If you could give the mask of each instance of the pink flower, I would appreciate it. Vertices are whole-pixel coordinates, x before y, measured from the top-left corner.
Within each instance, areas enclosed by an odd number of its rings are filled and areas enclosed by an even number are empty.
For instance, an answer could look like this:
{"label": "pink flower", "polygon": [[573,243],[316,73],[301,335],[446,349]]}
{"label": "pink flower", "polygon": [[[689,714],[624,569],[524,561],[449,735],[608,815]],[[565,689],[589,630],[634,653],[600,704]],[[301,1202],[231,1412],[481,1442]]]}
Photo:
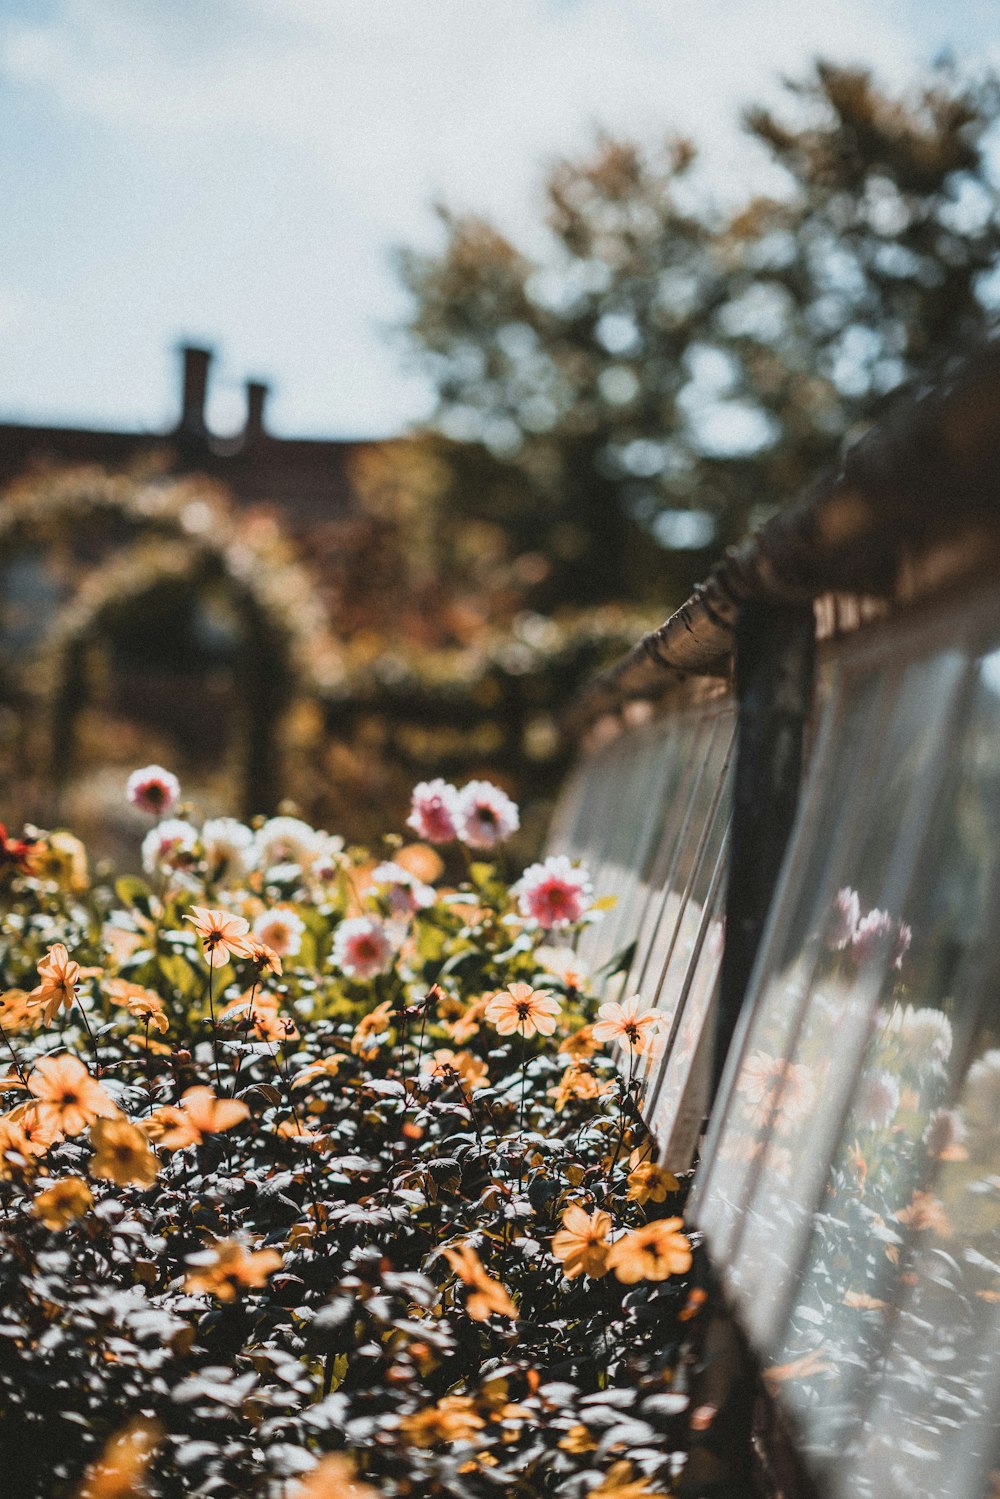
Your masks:
{"label": "pink flower", "polygon": [[842,950],[851,943],[855,935],[860,918],[860,902],[857,892],[848,886],[838,890],[832,909],[826,941],[829,948],[833,950]]}
{"label": "pink flower", "polygon": [[380,893],[384,895],[394,916],[404,916],[434,904],[435,894],[431,887],[419,881],[401,866],[393,862],[386,862],[376,867],[372,874],[372,881],[380,887]]}
{"label": "pink flower", "polygon": [[457,838],[458,794],[456,787],[438,778],[429,782],[421,782],[413,789],[411,812],[406,824],[420,837],[432,843],[447,843]]}
{"label": "pink flower", "polygon": [[566,855],[554,855],[541,862],[529,866],[513,889],[518,898],[518,904],[521,914],[537,922],[545,930],[579,921],[586,910],[592,888],[587,871],[580,867],[574,867]]}
{"label": "pink flower", "polygon": [[176,776],[162,767],[154,764],[133,772],[128,779],[126,790],[128,800],[142,811],[159,818],[167,815],[177,803],[180,795],[180,785]]}
{"label": "pink flower", "polygon": [[470,782],[458,793],[457,822],[459,838],[470,847],[478,849],[491,849],[514,833],[520,825],[518,808],[502,790],[488,781],[476,780]]}
{"label": "pink flower", "polygon": [[348,978],[367,979],[389,970],[395,949],[384,924],[375,918],[363,916],[344,920],[336,930],[333,946],[333,962]]}
{"label": "pink flower", "polygon": [[196,861],[196,849],[198,841],[198,831],[190,823],[176,819],[166,819],[150,830],[144,838],[141,849],[143,869],[151,876],[161,872],[190,868]]}
{"label": "pink flower", "polygon": [[851,953],[860,966],[865,964],[883,950],[893,934],[896,925],[889,913],[876,908],[868,912],[859,922],[850,942]]}

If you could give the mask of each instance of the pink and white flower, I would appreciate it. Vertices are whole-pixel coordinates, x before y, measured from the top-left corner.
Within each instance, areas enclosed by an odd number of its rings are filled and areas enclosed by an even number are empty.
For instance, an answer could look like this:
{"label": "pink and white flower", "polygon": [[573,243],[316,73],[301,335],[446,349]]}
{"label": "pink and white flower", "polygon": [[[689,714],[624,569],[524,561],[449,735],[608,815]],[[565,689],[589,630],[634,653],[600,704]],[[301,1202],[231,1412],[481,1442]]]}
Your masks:
{"label": "pink and white flower", "polygon": [[266,821],[256,834],[256,852],[258,865],[264,872],[283,866],[292,866],[307,872],[321,851],[324,836],[300,819],[289,816],[277,816]]}
{"label": "pink and white flower", "polygon": [[435,892],[431,887],[419,881],[403,867],[393,862],[385,862],[376,867],[372,874],[373,883],[379,887],[379,893],[385,896],[393,916],[405,916],[434,904]]}
{"label": "pink and white flower", "polygon": [[294,908],[287,904],[278,904],[260,914],[253,923],[253,936],[268,946],[280,957],[294,957],[300,952],[303,935],[306,929],[305,924]]}
{"label": "pink and white flower", "polygon": [[586,911],[592,890],[589,874],[583,867],[573,865],[566,855],[554,855],[528,867],[511,892],[517,896],[519,912],[546,930],[579,922]]}
{"label": "pink and white flower", "polygon": [[341,922],[334,936],[332,958],[334,965],[349,978],[368,979],[389,970],[396,948],[384,923],[373,917],[362,916],[347,919]]}
{"label": "pink and white flower", "polygon": [[833,904],[826,940],[829,948],[833,950],[842,950],[850,945],[855,935],[860,919],[860,903],[858,893],[850,887],[843,887],[838,892]]}
{"label": "pink and white flower", "polygon": [[243,878],[253,857],[254,835],[249,827],[232,817],[220,817],[207,820],[201,829],[201,839],[210,876],[215,880],[230,881]]}
{"label": "pink and white flower", "polygon": [[876,1070],[863,1075],[855,1100],[853,1114],[861,1128],[872,1130],[886,1129],[892,1122],[900,1106],[901,1094],[898,1082],[890,1072],[883,1070]]}
{"label": "pink and white flower", "polygon": [[489,850],[510,837],[521,825],[517,806],[500,788],[485,780],[470,781],[458,794],[457,813],[458,836],[468,846],[476,849]]}
{"label": "pink and white flower", "polygon": [[160,766],[154,764],[132,772],[127,783],[126,792],[129,802],[144,812],[158,818],[166,817],[176,804],[180,795],[180,785],[177,776]]}
{"label": "pink and white flower", "polygon": [[441,778],[437,778],[431,781],[419,783],[413,790],[411,809],[406,825],[414,830],[420,838],[432,843],[448,843],[458,838],[458,793],[455,787]]}
{"label": "pink and white flower", "polygon": [[179,819],[166,819],[149,831],[143,840],[141,851],[143,869],[150,875],[189,868],[196,862],[196,852],[199,836],[197,829],[189,822]]}

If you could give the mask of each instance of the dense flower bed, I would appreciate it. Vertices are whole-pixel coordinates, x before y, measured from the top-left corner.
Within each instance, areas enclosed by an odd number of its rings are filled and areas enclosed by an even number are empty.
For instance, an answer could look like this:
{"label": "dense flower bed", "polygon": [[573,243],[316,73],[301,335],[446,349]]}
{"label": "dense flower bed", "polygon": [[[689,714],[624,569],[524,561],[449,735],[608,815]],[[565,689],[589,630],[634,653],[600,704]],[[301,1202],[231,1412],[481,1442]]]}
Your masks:
{"label": "dense flower bed", "polygon": [[[517,827],[517,807],[488,783],[418,786],[409,823],[421,842],[391,836],[377,858],[286,816],[249,827],[226,817],[199,824],[171,776],[154,768],[131,778],[128,795],[152,817],[142,854],[149,881],[89,874],[85,849],[69,833],[0,834],[5,1115],[0,1118],[0,1445],[6,1493],[39,1496],[219,1495],[330,1499],[353,1495],[594,1495],[638,1499],[667,1493],[680,1462],[686,1418],[682,1341],[702,1294],[691,1284],[691,1244],[679,1215],[684,1185],[657,1166],[636,1109],[630,1059],[657,1043],[658,1020],[629,999],[597,1005],[571,951],[573,932],[601,915],[585,871],[560,858],[534,865],[512,885],[502,876],[504,839]],[[623,1069],[601,1047],[620,1046]]]}

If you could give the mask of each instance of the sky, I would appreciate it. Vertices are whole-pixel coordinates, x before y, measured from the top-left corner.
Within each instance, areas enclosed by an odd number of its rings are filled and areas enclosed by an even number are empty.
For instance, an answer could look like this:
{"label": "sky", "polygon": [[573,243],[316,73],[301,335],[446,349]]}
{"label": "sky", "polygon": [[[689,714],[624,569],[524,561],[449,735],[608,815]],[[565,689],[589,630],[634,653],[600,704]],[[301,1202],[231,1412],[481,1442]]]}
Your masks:
{"label": "sky", "polygon": [[394,246],[439,244],[433,201],[487,214],[521,244],[539,248],[539,188],[547,162],[583,153],[599,127],[653,144],[672,131],[691,135],[701,147],[706,189],[723,198],[767,180],[767,167],[738,132],[742,106],[781,98],[781,76],[802,76],[814,56],[870,65],[887,82],[902,86],[944,48],[973,65],[1000,54],[995,0],[675,0],[0,0],[0,419],[164,431],[178,415],[178,343],[186,339],[216,348],[209,421],[220,434],[240,428],[244,378],[270,381],[269,426],[283,435],[362,437],[396,433],[430,414],[433,392],[412,366],[398,329],[407,305],[392,263]]}

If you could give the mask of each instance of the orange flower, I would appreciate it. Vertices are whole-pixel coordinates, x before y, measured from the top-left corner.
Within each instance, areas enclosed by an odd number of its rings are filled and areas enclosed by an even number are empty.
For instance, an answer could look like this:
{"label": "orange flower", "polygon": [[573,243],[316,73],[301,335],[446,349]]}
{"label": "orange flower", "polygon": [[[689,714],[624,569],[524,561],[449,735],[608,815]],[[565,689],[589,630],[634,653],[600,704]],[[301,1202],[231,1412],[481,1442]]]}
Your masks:
{"label": "orange flower", "polygon": [[245,957],[256,967],[259,975],[268,972],[280,977],[283,970],[280,956],[274,949],[251,933],[247,940]]}
{"label": "orange flower", "polygon": [[896,1220],[905,1226],[917,1231],[930,1230],[942,1237],[949,1237],[952,1232],[952,1227],[942,1204],[931,1192],[915,1190],[907,1207],[898,1211],[895,1215]]}
{"label": "orange flower", "polygon": [[457,1052],[444,1048],[435,1051],[431,1057],[430,1076],[444,1078],[456,1073],[464,1090],[468,1092],[489,1086],[488,1070],[485,1063],[465,1049]]}
{"label": "orange flower", "polygon": [[243,1243],[235,1238],[217,1242],[202,1254],[189,1257],[189,1262],[204,1266],[186,1278],[186,1289],[195,1294],[213,1295],[218,1301],[229,1302],[234,1301],[243,1289],[263,1287],[268,1279],[282,1264],[282,1255],[272,1248],[249,1252]]}
{"label": "orange flower", "polygon": [[598,1044],[594,1037],[592,1025],[586,1024],[560,1041],[559,1050],[560,1054],[567,1056],[574,1062],[579,1062],[585,1060],[594,1055],[598,1048]]}
{"label": "orange flower", "polygon": [[617,1044],[636,1054],[642,1054],[651,1048],[655,1032],[662,1026],[664,1018],[661,1012],[653,1008],[642,1008],[642,996],[634,995],[620,1003],[613,1001],[602,1004],[598,1012],[598,1021],[593,1028],[593,1037],[597,1042]]}
{"label": "orange flower", "polygon": [[463,1244],[455,1248],[447,1248],[443,1251],[452,1269],[471,1291],[466,1300],[466,1309],[472,1320],[485,1321],[494,1314],[514,1319],[518,1316],[517,1309],[503,1286],[488,1275],[475,1250],[469,1244]]}
{"label": "orange flower", "polygon": [[51,1118],[43,1124],[39,1116],[39,1103],[33,1098],[15,1106],[6,1117],[18,1126],[26,1139],[32,1156],[43,1156],[53,1144],[64,1137],[63,1132]]}
{"label": "orange flower", "polygon": [[30,994],[22,989],[14,988],[0,994],[0,1024],[7,1033],[14,1032],[32,1025],[37,1018],[37,1005]]}
{"label": "orange flower", "polygon": [[91,1127],[91,1140],[96,1150],[90,1164],[90,1172],[93,1177],[112,1181],[121,1186],[136,1183],[145,1189],[151,1187],[156,1181],[158,1165],[143,1132],[124,1118],[96,1120]]}
{"label": "orange flower", "polygon": [[7,1179],[28,1172],[31,1168],[32,1157],[40,1152],[32,1148],[32,1144],[25,1132],[17,1121],[8,1114],[0,1117],[0,1179]]}
{"label": "orange flower", "polygon": [[125,1005],[130,1015],[142,1021],[148,1021],[151,1026],[162,1033],[167,1031],[169,1023],[159,996],[149,989],[120,978],[113,978],[107,984],[108,995],[116,1002]]}
{"label": "orange flower", "polygon": [[485,1421],[478,1414],[471,1396],[443,1396],[435,1405],[403,1417],[400,1423],[400,1431],[411,1444],[420,1447],[429,1447],[439,1442],[475,1441],[476,1433],[484,1427]]}
{"label": "orange flower", "polygon": [[588,1492],[588,1499],[670,1499],[670,1495],[661,1490],[655,1490],[649,1487],[652,1480],[644,1479],[633,1479],[633,1465],[625,1460],[613,1464],[600,1484]]}
{"label": "orange flower", "polygon": [[492,997],[485,1010],[485,1017],[502,1037],[518,1033],[527,1040],[537,1033],[547,1037],[554,1033],[560,1012],[560,1005],[554,996],[544,991],[536,991],[527,983],[513,983]]}
{"label": "orange flower", "polygon": [[250,929],[248,922],[243,918],[221,910],[194,906],[190,909],[194,914],[185,916],[184,921],[190,921],[202,939],[210,968],[222,967],[231,957],[247,957],[248,944],[245,940]]}
{"label": "orange flower", "polygon": [[659,1166],[651,1160],[644,1160],[642,1149],[633,1151],[629,1161],[630,1171],[628,1178],[628,1197],[642,1205],[651,1199],[655,1204],[665,1201],[667,1195],[679,1191],[679,1183],[673,1174]]}
{"label": "orange flower", "polygon": [[[452,1018],[442,1018],[442,1029],[457,1045],[462,1046],[474,1037],[480,1031],[480,1024],[492,1000],[492,995],[481,995]],[[459,1001],[447,1001],[445,1003],[459,1005]]]}
{"label": "orange flower", "polygon": [[386,1036],[393,1023],[394,1009],[393,1003],[387,1000],[382,1002],[360,1020],[355,1030],[350,1044],[352,1053],[366,1060],[372,1060],[378,1055],[379,1045],[373,1041],[374,1036]]}
{"label": "orange flower", "polygon": [[80,1134],[96,1117],[113,1117],[119,1112],[101,1084],[92,1078],[82,1062],[67,1053],[43,1058],[36,1064],[28,1080],[29,1090],[38,1101],[37,1110],[39,1124],[44,1128],[54,1128],[69,1136]]}
{"label": "orange flower", "polygon": [[293,1020],[279,1014],[277,997],[266,993],[255,994],[251,1000],[251,991],[247,991],[237,999],[228,1004],[219,1016],[220,1021],[226,1021],[264,1041],[278,1043],[299,1038],[299,1032]]}
{"label": "orange flower", "polygon": [[63,1229],[68,1223],[81,1216],[93,1205],[92,1191],[81,1177],[71,1176],[60,1180],[34,1198],[31,1210],[51,1229]]}
{"label": "orange flower", "polygon": [[691,1268],[692,1258],[690,1242],[681,1231],[683,1219],[676,1217],[650,1222],[628,1233],[611,1247],[608,1258],[609,1268],[613,1268],[617,1279],[624,1284],[634,1284],[641,1280],[662,1281],[675,1274],[682,1274]]}
{"label": "orange flower", "polygon": [[62,1007],[71,1008],[76,998],[81,974],[80,965],[69,958],[68,951],[62,943],[56,943],[50,949],[46,956],[38,962],[37,969],[42,982],[31,991],[30,998],[38,1004],[44,1004],[44,1020],[48,1025]]}
{"label": "orange flower", "polygon": [[195,1086],[185,1091],[179,1107],[170,1105],[159,1110],[146,1121],[148,1132],[168,1149],[175,1150],[194,1144],[201,1144],[205,1136],[230,1129],[247,1117],[250,1111],[244,1102],[233,1099],[218,1099],[208,1086]]}
{"label": "orange flower", "polygon": [[560,1112],[572,1098],[585,1100],[597,1098],[613,1090],[614,1084],[601,1084],[591,1071],[577,1065],[570,1065],[565,1071],[558,1084],[547,1090],[547,1094],[555,1100],[556,1111]]}
{"label": "orange flower", "polygon": [[87,1467],[77,1499],[135,1499],[146,1492],[143,1481],[156,1447],[162,1439],[162,1428],[158,1423],[138,1416],[108,1441],[99,1459]]}
{"label": "orange flower", "polygon": [[354,1463],[342,1453],[325,1455],[292,1493],[291,1499],[378,1499],[377,1491],[367,1484],[356,1479]]}
{"label": "orange flower", "polygon": [[612,1219],[606,1212],[598,1210],[588,1216],[582,1207],[575,1205],[568,1206],[563,1215],[562,1228],[553,1236],[552,1253],[563,1265],[563,1272],[568,1280],[585,1274],[595,1279],[603,1276],[608,1268],[608,1235],[612,1228]]}

